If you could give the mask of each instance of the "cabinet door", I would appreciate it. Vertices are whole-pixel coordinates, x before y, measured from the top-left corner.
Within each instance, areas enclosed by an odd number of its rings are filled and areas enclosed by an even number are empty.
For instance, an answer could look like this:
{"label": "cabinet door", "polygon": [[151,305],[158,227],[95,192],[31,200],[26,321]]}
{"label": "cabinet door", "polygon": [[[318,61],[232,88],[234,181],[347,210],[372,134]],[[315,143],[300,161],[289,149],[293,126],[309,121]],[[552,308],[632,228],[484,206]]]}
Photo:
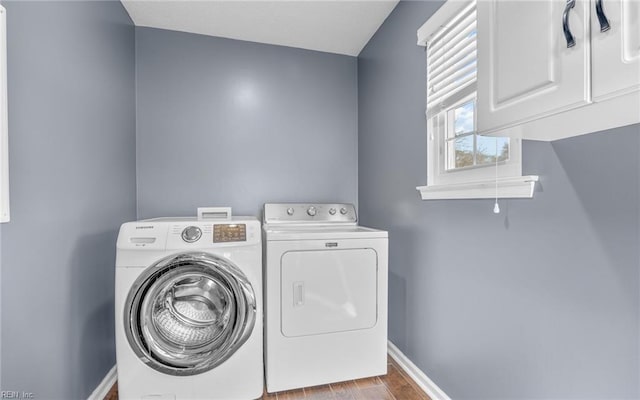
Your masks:
{"label": "cabinet door", "polygon": [[616,96],[640,89],[640,2],[636,0],[601,0],[603,14],[609,22],[609,30],[602,32],[596,9],[597,0],[592,0],[592,45],[593,101],[600,101],[612,96]]}
{"label": "cabinet door", "polygon": [[562,111],[581,106],[590,102],[590,82],[589,5],[587,1],[578,0],[568,14],[568,25],[575,40],[575,46],[568,48],[563,29],[563,14],[567,2],[559,0],[487,0],[478,2],[478,108],[477,123],[479,132],[509,135],[507,128]]}

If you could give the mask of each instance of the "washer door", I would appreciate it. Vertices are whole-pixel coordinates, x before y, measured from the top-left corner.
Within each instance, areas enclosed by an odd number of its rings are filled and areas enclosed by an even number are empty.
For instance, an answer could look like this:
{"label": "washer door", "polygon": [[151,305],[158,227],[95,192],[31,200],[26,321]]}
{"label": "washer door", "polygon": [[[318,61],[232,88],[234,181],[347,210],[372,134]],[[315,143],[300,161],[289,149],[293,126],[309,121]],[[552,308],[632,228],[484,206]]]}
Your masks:
{"label": "washer door", "polygon": [[124,324],[127,337],[132,348],[141,360],[155,370],[172,375],[193,375],[210,370],[227,360],[248,338],[254,327],[256,315],[256,299],[253,289],[245,275],[228,260],[203,253],[184,253],[163,259],[146,270],[136,281],[130,291],[125,305]]}

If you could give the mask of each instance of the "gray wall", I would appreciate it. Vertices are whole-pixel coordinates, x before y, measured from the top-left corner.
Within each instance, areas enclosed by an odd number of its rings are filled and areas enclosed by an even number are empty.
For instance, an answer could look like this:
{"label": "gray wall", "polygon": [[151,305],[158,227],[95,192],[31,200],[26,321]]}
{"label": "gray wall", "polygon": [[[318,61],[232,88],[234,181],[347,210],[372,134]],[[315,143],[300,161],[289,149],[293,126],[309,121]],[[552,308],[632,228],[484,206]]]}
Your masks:
{"label": "gray wall", "polygon": [[353,57],[147,28],[136,28],[137,110],[137,160],[138,216],[142,218],[171,215],[194,215],[197,206],[232,206],[235,214],[259,215],[263,202],[298,201],[332,201],[357,202],[357,63]]}
{"label": "gray wall", "polygon": [[426,184],[425,61],[424,49],[416,45],[416,30],[440,5],[434,2],[401,2],[358,58],[359,122],[359,191],[361,223],[390,230],[390,339],[453,399],[636,399],[640,397],[639,378],[639,181],[640,125],[549,143],[525,142],[523,148],[523,173],[540,175],[541,183],[533,200],[501,200],[502,214],[492,214],[493,200],[421,201],[415,186]]}
{"label": "gray wall", "polygon": [[[502,201],[503,214],[494,216],[491,201],[420,201],[415,186],[426,183],[424,100],[424,51],[415,44],[415,31],[438,6],[428,2],[401,2],[355,63],[355,58],[144,28],[135,31],[120,2],[3,2],[8,9],[12,222],[0,227],[2,390],[32,391],[40,398],[85,399],[115,362],[113,334],[113,279],[114,245],[119,223],[135,218],[137,168],[139,217],[193,214],[198,205],[233,205],[237,213],[257,214],[264,201],[357,201],[360,195],[361,223],[390,229],[390,339],[453,398],[635,398],[639,397],[639,327],[640,127],[634,126],[552,143],[524,143],[524,173],[541,175],[542,184],[533,200]],[[138,112],[137,163],[135,125]]]}
{"label": "gray wall", "polygon": [[113,302],[115,243],[118,228],[123,221],[135,219],[135,155],[134,28],[120,2],[5,2],[8,15],[8,52],[11,212],[11,222],[2,226],[1,258],[2,270],[2,389],[32,392],[39,399],[84,399],[91,393],[115,363]]}

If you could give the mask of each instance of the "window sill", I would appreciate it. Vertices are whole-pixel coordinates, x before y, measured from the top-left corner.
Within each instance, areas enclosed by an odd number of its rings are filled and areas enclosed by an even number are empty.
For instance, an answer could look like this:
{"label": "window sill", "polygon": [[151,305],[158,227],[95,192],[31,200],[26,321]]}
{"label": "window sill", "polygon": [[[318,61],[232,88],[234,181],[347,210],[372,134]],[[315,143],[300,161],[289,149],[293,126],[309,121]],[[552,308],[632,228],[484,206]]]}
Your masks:
{"label": "window sill", "polygon": [[[484,199],[496,197],[496,181],[492,179],[480,181],[457,184],[420,186],[416,188],[420,193],[423,200],[454,199]],[[539,180],[538,176],[531,175],[503,178],[498,178],[498,188],[497,192],[498,198],[532,198],[534,193],[535,183]]]}

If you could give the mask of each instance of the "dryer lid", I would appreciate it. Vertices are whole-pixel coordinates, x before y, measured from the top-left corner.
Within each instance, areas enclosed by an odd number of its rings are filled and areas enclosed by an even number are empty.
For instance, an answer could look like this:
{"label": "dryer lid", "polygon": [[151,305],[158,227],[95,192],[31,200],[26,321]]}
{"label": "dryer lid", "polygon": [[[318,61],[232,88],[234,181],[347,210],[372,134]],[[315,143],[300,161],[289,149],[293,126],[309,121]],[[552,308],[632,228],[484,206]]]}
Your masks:
{"label": "dryer lid", "polygon": [[348,226],[306,226],[284,225],[265,225],[265,236],[267,241],[278,240],[312,240],[351,239],[388,238],[388,232],[386,231],[356,225]]}

